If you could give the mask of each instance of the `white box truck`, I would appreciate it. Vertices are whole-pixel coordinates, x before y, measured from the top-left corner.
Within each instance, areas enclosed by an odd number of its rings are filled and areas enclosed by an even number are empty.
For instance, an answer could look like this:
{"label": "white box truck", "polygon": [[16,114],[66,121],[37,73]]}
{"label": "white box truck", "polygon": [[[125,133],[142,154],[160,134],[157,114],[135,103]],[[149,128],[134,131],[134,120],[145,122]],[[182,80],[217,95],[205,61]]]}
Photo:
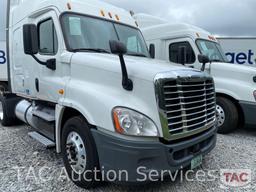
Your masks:
{"label": "white box truck", "polygon": [[[165,23],[164,24],[160,23],[159,25],[150,25],[141,29],[146,41],[150,47],[150,51],[155,58],[181,64],[192,68],[201,69],[202,65],[196,55],[201,54],[208,56],[210,58],[210,62],[206,67],[206,71],[214,77],[216,89],[218,118],[217,118],[219,130],[220,133],[228,133],[239,127],[239,125],[256,126],[256,120],[255,116],[256,112],[256,70],[254,67],[238,65],[233,65],[227,62],[227,59],[218,41],[208,32],[200,28],[191,25],[179,23],[175,24]],[[145,26],[146,20],[153,20],[157,18],[143,14],[137,14],[133,16],[137,21],[139,25]]]}
{"label": "white box truck", "polygon": [[[3,108],[1,119],[2,125],[9,126],[20,120],[34,128],[35,132],[28,133],[34,138],[48,146],[56,146],[57,153],[62,153],[64,164],[68,174],[73,182],[79,186],[86,188],[94,187],[101,176],[108,180],[136,182],[153,170],[159,171],[163,170],[174,171],[186,166],[197,167],[202,161],[202,157],[213,149],[216,143],[216,136],[215,91],[213,78],[207,74],[195,69],[191,69],[150,58],[146,44],[140,31],[137,27],[135,21],[127,11],[96,0],[32,0],[12,1],[8,3],[7,44],[6,56],[8,61],[9,81],[11,92],[1,97]],[[120,171],[127,173],[119,175]],[[143,168],[138,172],[139,167]]]}
{"label": "white box truck", "polygon": [[0,95],[8,90],[8,86],[7,69],[6,48],[6,30],[5,32],[6,24],[6,0],[2,0],[0,3]]}
{"label": "white box truck", "polygon": [[256,37],[217,37],[217,38],[227,57],[229,62],[231,63],[243,65],[256,67]]}

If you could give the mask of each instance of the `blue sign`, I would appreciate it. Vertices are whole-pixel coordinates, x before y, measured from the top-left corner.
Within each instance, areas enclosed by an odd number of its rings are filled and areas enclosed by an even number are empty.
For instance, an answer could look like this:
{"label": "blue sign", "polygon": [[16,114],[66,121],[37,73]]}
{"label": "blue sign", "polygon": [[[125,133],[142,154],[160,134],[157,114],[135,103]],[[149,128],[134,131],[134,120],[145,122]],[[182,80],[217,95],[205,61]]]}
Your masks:
{"label": "blue sign", "polygon": [[231,63],[245,64],[249,64],[251,65],[255,64],[256,61],[255,60],[253,57],[255,55],[253,51],[252,50],[248,50],[248,52],[239,52],[241,53],[230,52],[226,53],[226,55],[228,59]]}
{"label": "blue sign", "polygon": [[6,55],[4,51],[0,50],[0,64],[5,64],[6,62]]}

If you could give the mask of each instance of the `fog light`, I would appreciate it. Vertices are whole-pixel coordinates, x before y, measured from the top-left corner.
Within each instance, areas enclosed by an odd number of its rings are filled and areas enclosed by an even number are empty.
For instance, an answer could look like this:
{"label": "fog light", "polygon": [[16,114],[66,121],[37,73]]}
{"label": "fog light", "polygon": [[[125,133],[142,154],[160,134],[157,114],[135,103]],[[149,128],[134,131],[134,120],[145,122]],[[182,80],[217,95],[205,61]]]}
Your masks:
{"label": "fog light", "polygon": [[256,101],[256,89],[253,93],[255,99]]}

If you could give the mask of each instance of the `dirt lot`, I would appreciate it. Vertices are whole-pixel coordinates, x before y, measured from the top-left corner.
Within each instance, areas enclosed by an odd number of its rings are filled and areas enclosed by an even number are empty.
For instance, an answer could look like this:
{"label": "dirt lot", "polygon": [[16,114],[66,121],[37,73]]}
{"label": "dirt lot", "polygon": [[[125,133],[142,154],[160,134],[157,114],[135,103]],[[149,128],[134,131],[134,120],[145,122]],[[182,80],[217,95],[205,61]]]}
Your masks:
{"label": "dirt lot", "polygon": [[[63,191],[86,191],[77,187],[67,180],[63,171],[63,166],[61,156],[56,154],[54,150],[47,150],[40,144],[30,138],[27,134],[31,129],[24,126],[7,128],[0,126],[0,157],[1,161],[0,168],[0,192],[17,192],[34,191],[38,192]],[[251,189],[236,189],[233,191],[256,191],[256,131],[250,130],[240,130],[232,134],[226,136],[218,135],[218,143],[216,148],[209,155],[205,157],[202,167],[188,177],[196,180],[198,172],[208,173],[212,171],[216,177],[213,182],[208,176],[198,177],[198,181],[181,181],[181,179],[177,179],[174,182],[170,181],[159,182],[141,186],[125,186],[108,183],[106,183],[93,191],[171,191],[189,192],[194,191],[198,192],[213,191],[226,191],[220,188],[220,180],[218,176],[221,169],[251,169],[253,175]]]}

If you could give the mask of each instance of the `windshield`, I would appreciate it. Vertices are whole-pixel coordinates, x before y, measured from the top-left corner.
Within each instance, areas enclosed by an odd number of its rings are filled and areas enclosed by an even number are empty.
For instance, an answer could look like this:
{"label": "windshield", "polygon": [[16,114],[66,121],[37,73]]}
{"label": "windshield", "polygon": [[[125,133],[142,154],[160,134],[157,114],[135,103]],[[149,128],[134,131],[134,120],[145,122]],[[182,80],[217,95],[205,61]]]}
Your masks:
{"label": "windshield", "polygon": [[228,61],[224,53],[224,52],[221,47],[218,43],[206,40],[197,40],[196,43],[201,53],[202,54],[208,56],[211,61],[220,62],[228,62]]}
{"label": "windshield", "polygon": [[110,53],[110,49],[109,40],[118,40],[122,42],[126,45],[127,49],[127,55],[142,56],[149,57],[147,46],[141,33],[138,29],[128,26],[115,23],[110,21],[79,15],[71,14],[67,14],[62,17],[62,22],[67,45],[70,51],[95,51],[99,52]]}

